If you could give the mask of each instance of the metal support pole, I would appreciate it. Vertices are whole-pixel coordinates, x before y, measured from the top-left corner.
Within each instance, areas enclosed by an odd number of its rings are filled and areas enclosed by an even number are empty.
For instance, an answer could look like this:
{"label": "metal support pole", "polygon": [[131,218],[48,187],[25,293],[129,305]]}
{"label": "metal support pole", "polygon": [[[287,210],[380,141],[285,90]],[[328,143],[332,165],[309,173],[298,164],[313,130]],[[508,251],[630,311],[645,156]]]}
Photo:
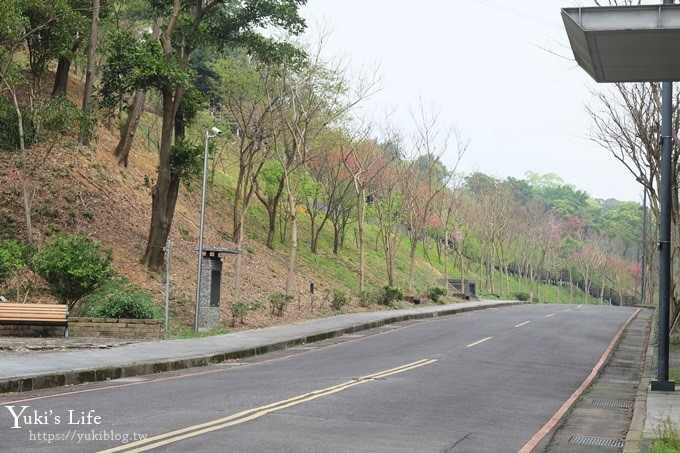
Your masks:
{"label": "metal support pole", "polygon": [[[672,96],[673,86],[672,82],[662,82],[662,147],[660,193],[660,206],[659,283],[658,341],[658,361],[657,380],[651,382],[651,390],[656,391],[675,391],[675,383],[669,380],[669,341],[671,273],[671,227],[672,193]],[[663,2],[672,4],[672,0]]]}
{"label": "metal support pole", "polygon": [[642,272],[641,277],[641,285],[640,304],[645,304],[646,296],[646,287],[647,283],[646,279],[647,259],[647,251],[648,229],[648,221],[647,198],[647,189],[645,188],[643,196],[643,229],[642,252],[642,261],[641,268]]}
{"label": "metal support pole", "polygon": [[171,267],[172,247],[173,243],[172,239],[168,238],[165,249],[166,255],[166,274],[165,297],[164,328],[167,336],[167,334],[169,327],[169,311],[170,289],[170,277]]}
{"label": "metal support pole", "polygon": [[201,269],[203,249],[204,231],[205,204],[207,180],[209,140],[211,137],[207,130],[205,134],[204,163],[203,165],[202,188],[201,203],[199,227],[199,237],[198,252],[196,290],[195,313],[195,332],[198,332],[199,326],[199,305],[201,282]]}

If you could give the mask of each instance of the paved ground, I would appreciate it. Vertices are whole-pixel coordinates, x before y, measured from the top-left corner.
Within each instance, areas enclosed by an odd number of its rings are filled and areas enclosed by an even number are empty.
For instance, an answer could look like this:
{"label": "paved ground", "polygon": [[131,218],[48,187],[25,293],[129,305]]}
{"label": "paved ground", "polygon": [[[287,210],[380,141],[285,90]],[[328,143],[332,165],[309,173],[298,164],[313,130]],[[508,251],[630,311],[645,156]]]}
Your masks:
{"label": "paved ground", "polygon": [[10,352],[17,353],[43,351],[60,351],[90,349],[107,349],[140,342],[142,340],[133,340],[109,338],[90,338],[86,337],[72,338],[65,339],[60,337],[0,337],[0,352]]}
{"label": "paved ground", "polygon": [[[617,347],[613,352],[607,365],[597,379],[576,403],[565,422],[553,437],[546,451],[552,453],[585,453],[615,451],[622,451],[628,435],[639,387],[644,374],[644,368],[653,310],[642,310],[625,331]],[[631,432],[632,437],[639,434]]]}
{"label": "paved ground", "polygon": [[[181,369],[221,362],[225,360],[252,356],[396,322],[453,314],[459,312],[503,306],[518,302],[475,301],[447,306],[424,307],[406,310],[351,314],[291,325],[260,329],[219,336],[187,340],[173,340],[135,343],[123,340],[84,339],[18,339],[0,338],[0,393],[23,391]],[[666,419],[680,429],[680,392],[663,393],[647,391],[655,370],[655,351],[649,340],[653,311],[644,308],[626,330],[608,365],[588,391],[580,398],[553,437],[546,452],[648,452],[650,443]]]}

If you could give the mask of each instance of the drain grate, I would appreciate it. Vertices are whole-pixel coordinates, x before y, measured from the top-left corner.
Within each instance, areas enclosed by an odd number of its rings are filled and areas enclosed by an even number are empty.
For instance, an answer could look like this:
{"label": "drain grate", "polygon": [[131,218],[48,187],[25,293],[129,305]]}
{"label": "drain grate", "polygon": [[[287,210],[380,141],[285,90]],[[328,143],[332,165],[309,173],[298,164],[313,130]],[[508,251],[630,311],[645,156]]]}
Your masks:
{"label": "drain grate", "polygon": [[592,400],[592,404],[596,406],[606,407],[627,408],[631,408],[633,403],[629,401],[611,400]]}
{"label": "drain grate", "polygon": [[638,385],[639,381],[635,379],[615,378],[613,378],[608,380],[608,382],[616,384],[634,385]]}
{"label": "drain grate", "polygon": [[615,359],[614,362],[622,364],[637,364],[638,362],[637,360],[633,359]]}
{"label": "drain grate", "polygon": [[629,345],[621,345],[620,348],[623,349],[633,351],[642,351],[643,349],[642,347]]}
{"label": "drain grate", "polygon": [[571,436],[568,442],[569,443],[577,445],[590,446],[611,447],[616,448],[623,448],[625,445],[625,441],[620,439],[602,438],[597,437],[581,436]]}

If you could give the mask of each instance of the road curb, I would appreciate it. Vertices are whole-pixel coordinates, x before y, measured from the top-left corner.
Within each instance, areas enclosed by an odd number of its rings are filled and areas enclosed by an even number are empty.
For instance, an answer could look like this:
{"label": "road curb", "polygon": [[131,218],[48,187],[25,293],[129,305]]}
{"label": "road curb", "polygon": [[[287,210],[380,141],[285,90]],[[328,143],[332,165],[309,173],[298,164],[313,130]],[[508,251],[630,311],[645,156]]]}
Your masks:
{"label": "road curb", "polygon": [[453,305],[437,310],[397,314],[378,320],[357,323],[335,329],[322,330],[311,334],[293,337],[282,341],[216,353],[204,354],[179,358],[160,359],[147,362],[138,362],[117,366],[107,366],[88,369],[78,369],[70,371],[49,373],[0,380],[0,393],[14,393],[109,380],[214,365],[228,360],[243,359],[304,344],[316,342],[344,335],[404,321],[434,318],[481,310],[525,304],[527,302],[503,301],[474,306],[457,306]]}

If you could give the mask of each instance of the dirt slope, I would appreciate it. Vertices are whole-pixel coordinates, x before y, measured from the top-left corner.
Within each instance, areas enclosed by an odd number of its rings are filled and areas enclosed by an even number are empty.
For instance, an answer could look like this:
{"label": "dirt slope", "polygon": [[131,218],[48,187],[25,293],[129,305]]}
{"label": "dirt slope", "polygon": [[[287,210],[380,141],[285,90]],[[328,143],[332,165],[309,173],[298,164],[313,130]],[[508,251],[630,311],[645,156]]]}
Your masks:
{"label": "dirt slope", "polygon": [[[164,276],[147,272],[138,262],[146,246],[151,205],[151,188],[154,182],[157,156],[138,138],[132,151],[128,168],[119,167],[112,153],[118,139],[101,123],[95,131],[95,139],[89,149],[76,145],[74,137],[63,137],[59,143],[35,145],[30,151],[29,182],[33,196],[32,212],[35,244],[41,245],[57,232],[82,232],[113,250],[115,270],[153,295],[158,304],[164,303]],[[268,296],[285,288],[285,250],[275,253],[259,243],[250,241],[245,244],[249,252],[243,254],[243,301],[262,301],[264,307],[246,317],[246,327],[263,326],[333,314],[327,305],[320,307],[323,295],[331,285],[316,277],[311,269],[300,268],[297,280],[298,293],[283,318],[269,315]],[[195,183],[193,191],[181,187],[171,234],[173,245],[171,282],[172,286],[171,323],[176,329],[193,325],[197,241],[200,191]],[[0,238],[15,237],[22,239],[26,237],[19,153],[0,152]],[[214,194],[207,208],[205,238],[206,246],[227,247],[235,246],[226,238],[231,228],[228,207]],[[28,301],[50,300],[43,282],[29,271],[17,275],[0,289],[0,294],[12,294],[15,300]],[[233,257],[227,257],[222,282],[222,307],[225,326],[230,320],[229,307],[233,282]],[[71,80],[69,89],[75,103],[82,88],[79,81]],[[309,281],[316,281],[316,301],[308,293]],[[355,302],[348,311],[362,310]]]}

